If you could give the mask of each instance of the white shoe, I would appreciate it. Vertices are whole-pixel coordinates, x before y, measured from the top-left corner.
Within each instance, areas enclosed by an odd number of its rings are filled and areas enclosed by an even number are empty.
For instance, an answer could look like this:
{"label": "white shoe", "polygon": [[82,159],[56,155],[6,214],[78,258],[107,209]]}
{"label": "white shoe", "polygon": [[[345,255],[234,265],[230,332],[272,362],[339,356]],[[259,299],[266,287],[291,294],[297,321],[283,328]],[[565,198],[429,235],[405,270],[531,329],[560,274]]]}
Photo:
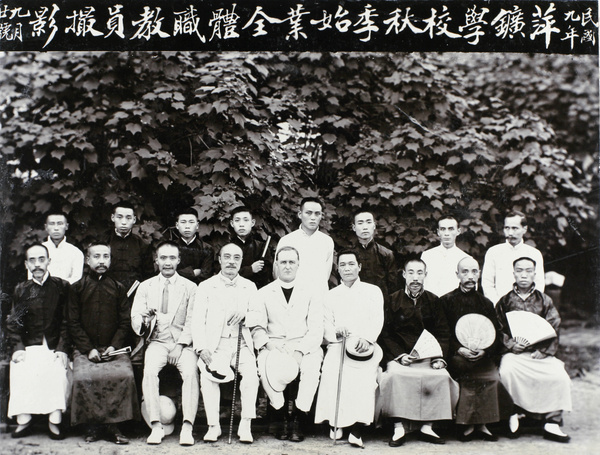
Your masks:
{"label": "white shoe", "polygon": [[332,428],[331,427],[329,435],[330,439],[334,440],[338,440],[342,439],[343,435],[343,431],[341,428],[337,428],[337,430],[334,434],[334,429]]}
{"label": "white shoe", "polygon": [[163,438],[164,438],[164,431],[162,427],[153,427],[152,430],[151,434],[148,436],[147,440],[147,444],[156,445],[160,444],[161,443]]}
{"label": "white shoe", "polygon": [[239,438],[240,442],[249,444],[253,442],[253,437],[251,431],[251,419],[247,418],[242,418],[240,421],[237,434]]}
{"label": "white shoe", "polygon": [[221,435],[221,429],[220,425],[209,425],[209,426],[208,430],[203,439],[206,442],[216,442]]}
{"label": "white shoe", "polygon": [[350,432],[348,439],[349,444],[355,447],[363,448],[364,446],[364,442],[363,444],[362,438],[358,438],[356,437],[351,433]]}
{"label": "white shoe", "polygon": [[183,446],[190,446],[194,445],[195,441],[192,434],[192,430],[190,426],[183,426],[180,435],[179,444]]}

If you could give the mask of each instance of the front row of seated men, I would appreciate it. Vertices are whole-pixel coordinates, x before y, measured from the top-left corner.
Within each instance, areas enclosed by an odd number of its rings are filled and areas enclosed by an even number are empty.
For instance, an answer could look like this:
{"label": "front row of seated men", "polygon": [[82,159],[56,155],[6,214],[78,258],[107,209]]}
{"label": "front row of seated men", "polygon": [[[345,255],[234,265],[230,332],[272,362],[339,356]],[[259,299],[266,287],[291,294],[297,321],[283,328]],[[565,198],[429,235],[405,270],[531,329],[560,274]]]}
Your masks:
{"label": "front row of seated men", "polygon": [[[48,414],[50,438],[63,438],[62,417],[70,400],[71,424],[86,424],[86,441],[91,442],[102,436],[120,445],[128,442],[116,424],[140,417],[130,356],[115,354],[125,346],[129,327],[146,342],[142,391],[151,431],[146,443],[160,444],[165,434],[161,420],[158,373],[168,363],[177,366],[182,376],[183,423],[179,439],[181,445],[194,445],[192,431],[201,391],[208,425],[204,440],[213,443],[221,434],[219,419],[219,384],[233,378],[233,367],[241,374],[241,416],[237,432],[241,442],[252,443],[251,421],[255,416],[259,379],[267,396],[277,438],[300,442],[316,395],[315,423],[329,422],[331,439],[341,439],[346,428],[351,446],[363,447],[362,429],[382,416],[394,423],[390,446],[401,446],[412,429],[424,441],[442,445],[445,441],[432,429],[435,421],[456,419],[461,429],[459,440],[498,440],[485,425],[509,418],[510,436],[519,436],[519,417],[526,415],[543,420],[545,438],[566,443],[570,438],[560,430],[563,410],[571,410],[570,381],[562,363],[554,357],[558,339],[527,346],[512,338],[506,317],[508,311],[525,310],[544,317],[558,333],[560,319],[549,297],[534,288],[535,262],[525,256],[514,261],[515,289],[501,299],[496,307],[476,290],[480,265],[470,257],[461,260],[456,271],[460,287],[440,298],[422,288],[427,268],[421,259],[408,260],[403,271],[406,288],[393,294],[386,309],[380,288],[360,281],[361,264],[352,250],[341,251],[337,259],[342,283],[325,294],[310,282],[295,279],[299,264],[298,250],[290,246],[280,248],[275,257],[278,279],[257,291],[255,284],[239,275],[243,250],[233,243],[222,247],[219,256],[221,272],[197,286],[176,272],[180,259],[178,245],[165,241],[155,250],[159,274],[141,283],[129,313],[125,288],[110,276],[110,247],[99,242],[88,247],[86,260],[91,272],[70,288],[67,282],[48,275],[48,251],[40,244],[27,249],[25,263],[33,278],[16,287],[12,312],[7,322],[8,336],[14,347],[10,372],[9,417],[16,417],[18,425],[12,437],[22,437],[31,431],[32,414]],[[494,325],[495,341],[486,349],[468,349],[457,340],[455,327],[461,316],[474,313],[486,316]],[[415,346],[426,334],[432,337],[440,352],[432,356],[421,356]],[[73,371],[71,375],[67,354],[71,343],[74,347]],[[299,378],[295,393],[288,390],[295,379]],[[288,416],[288,399],[293,399],[293,412]]]}

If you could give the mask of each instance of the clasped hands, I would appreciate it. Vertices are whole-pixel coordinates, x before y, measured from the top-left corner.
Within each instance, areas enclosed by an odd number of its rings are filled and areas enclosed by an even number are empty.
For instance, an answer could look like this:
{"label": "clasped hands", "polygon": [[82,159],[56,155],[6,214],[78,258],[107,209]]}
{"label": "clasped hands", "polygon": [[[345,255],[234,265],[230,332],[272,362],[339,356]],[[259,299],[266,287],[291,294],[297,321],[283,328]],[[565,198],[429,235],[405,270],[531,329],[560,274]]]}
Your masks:
{"label": "clasped hands", "polygon": [[470,361],[476,361],[480,359],[485,355],[485,351],[481,349],[475,349],[475,350],[464,347],[460,347],[457,352],[460,355]]}
{"label": "clasped hands", "polygon": [[[529,346],[520,342],[515,342],[515,344],[511,349],[512,353],[518,354],[522,353]],[[547,357],[548,355],[538,350],[534,350],[536,351],[531,352],[531,358],[536,359],[543,359]]]}

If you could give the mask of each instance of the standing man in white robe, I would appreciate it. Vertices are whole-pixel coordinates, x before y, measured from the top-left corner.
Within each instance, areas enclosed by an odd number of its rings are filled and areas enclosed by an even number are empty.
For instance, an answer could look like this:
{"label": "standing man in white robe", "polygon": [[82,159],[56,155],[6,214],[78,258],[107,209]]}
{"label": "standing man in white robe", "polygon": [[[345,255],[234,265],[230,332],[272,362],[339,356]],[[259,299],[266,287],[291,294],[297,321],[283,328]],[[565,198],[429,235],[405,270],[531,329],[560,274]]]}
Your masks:
{"label": "standing man in white robe", "polygon": [[[342,437],[342,428],[350,427],[348,441],[352,446],[363,447],[362,434],[363,427],[373,422],[375,407],[375,395],[377,387],[377,368],[384,354],[376,342],[382,328],[384,317],[383,294],[378,286],[360,281],[359,274],[361,268],[355,252],[351,250],[343,250],[338,257],[338,269],[343,283],[327,293],[325,301],[325,319],[324,336],[328,346],[323,365],[316,407],[315,422],[320,423],[327,420],[331,428],[330,437],[337,439]],[[346,357],[342,370],[340,365],[342,344],[341,340],[345,337],[355,345],[350,347],[360,354],[372,350],[372,354],[363,360],[357,360]],[[343,377],[339,403],[336,403],[337,387],[340,373]],[[338,420],[335,422],[336,404],[339,409]],[[338,433],[334,434],[334,427],[337,423]]]}
{"label": "standing man in white robe", "polygon": [[437,234],[440,240],[440,245],[425,251],[421,254],[421,259],[425,262],[427,269],[427,274],[424,283],[424,289],[440,297],[456,289],[459,285],[459,281],[456,274],[458,264],[461,260],[470,256],[456,245],[456,239],[460,235],[461,231],[455,218],[447,216],[438,221],[438,225]]}
{"label": "standing man in white robe", "polygon": [[[282,237],[275,250],[279,251],[286,246],[291,246],[297,250],[300,258],[296,281],[308,283],[312,286],[318,287],[320,291],[325,292],[329,289],[328,284],[332,269],[334,249],[334,243],[331,237],[318,229],[323,216],[323,204],[318,198],[308,197],[302,200],[298,214],[301,224],[298,229]],[[274,276],[278,277],[276,265],[274,263]]]}
{"label": "standing man in white robe", "polygon": [[10,367],[10,396],[8,408],[8,418],[16,417],[18,426],[12,434],[12,438],[19,438],[31,434],[32,414],[47,414],[50,437],[54,439],[64,439],[64,434],[61,427],[62,413],[66,410],[70,385],[68,376],[69,360],[67,354],[69,343],[64,309],[68,298],[69,283],[62,279],[50,276],[47,270],[50,261],[47,248],[40,244],[34,244],[26,250],[25,265],[33,278],[16,286],[13,298],[13,308],[7,320],[7,337],[13,351]]}

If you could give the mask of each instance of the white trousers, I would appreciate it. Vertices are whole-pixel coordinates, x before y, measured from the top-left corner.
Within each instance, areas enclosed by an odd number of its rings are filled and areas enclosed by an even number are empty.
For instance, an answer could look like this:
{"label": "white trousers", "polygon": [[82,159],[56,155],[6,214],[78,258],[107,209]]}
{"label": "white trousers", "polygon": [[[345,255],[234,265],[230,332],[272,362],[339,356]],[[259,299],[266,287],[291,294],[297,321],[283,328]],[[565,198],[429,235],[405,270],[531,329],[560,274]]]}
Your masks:
{"label": "white trousers", "polygon": [[[248,347],[243,342],[240,349],[239,366],[239,372],[242,377],[240,384],[241,418],[253,419],[256,418],[256,405],[259,382],[255,358]],[[208,425],[219,425],[220,396],[220,384],[212,381],[205,376],[207,376],[203,369],[201,369],[200,377],[201,391]],[[237,338],[221,338],[219,345],[212,355],[224,355],[229,357],[231,366],[235,367],[237,344]],[[203,362],[200,358],[199,362]]]}
{"label": "white trousers", "polygon": [[[167,363],[167,357],[170,350],[174,347],[173,343],[150,342],[146,350],[144,365],[144,372],[142,384],[143,395],[151,422],[160,421],[159,386],[159,380],[158,375]],[[189,422],[193,425],[197,412],[199,400],[199,383],[197,363],[197,357],[194,351],[189,347],[185,347],[176,365],[181,375],[183,381],[182,390],[182,404],[183,420]]]}

